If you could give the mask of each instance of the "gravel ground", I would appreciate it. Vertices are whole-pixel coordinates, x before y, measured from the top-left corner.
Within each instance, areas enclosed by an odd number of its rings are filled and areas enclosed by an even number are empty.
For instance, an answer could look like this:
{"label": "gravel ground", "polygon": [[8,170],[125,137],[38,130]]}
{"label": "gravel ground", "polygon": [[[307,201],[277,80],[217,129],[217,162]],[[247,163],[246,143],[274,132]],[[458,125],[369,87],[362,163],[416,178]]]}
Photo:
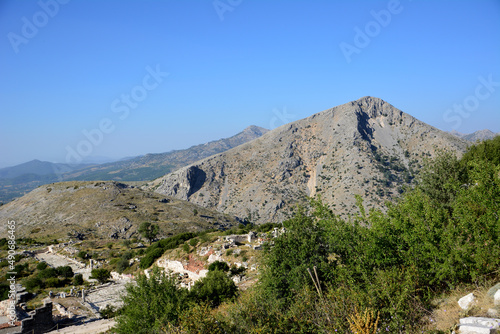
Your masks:
{"label": "gravel ground", "polygon": [[51,331],[46,334],[54,334],[58,333],[63,334],[94,334],[103,333],[113,327],[117,323],[112,319],[103,319],[97,320],[92,322],[77,326],[73,326],[62,329]]}

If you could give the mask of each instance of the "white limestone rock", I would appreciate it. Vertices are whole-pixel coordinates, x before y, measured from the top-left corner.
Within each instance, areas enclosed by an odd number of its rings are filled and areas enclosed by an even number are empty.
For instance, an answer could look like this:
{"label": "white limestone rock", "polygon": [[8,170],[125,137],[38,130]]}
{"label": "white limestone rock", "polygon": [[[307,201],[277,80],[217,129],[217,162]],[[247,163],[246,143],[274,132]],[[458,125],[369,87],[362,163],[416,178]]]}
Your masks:
{"label": "white limestone rock", "polygon": [[464,310],[468,310],[473,304],[476,300],[476,298],[473,293],[471,293],[459,299],[458,303],[460,307]]}

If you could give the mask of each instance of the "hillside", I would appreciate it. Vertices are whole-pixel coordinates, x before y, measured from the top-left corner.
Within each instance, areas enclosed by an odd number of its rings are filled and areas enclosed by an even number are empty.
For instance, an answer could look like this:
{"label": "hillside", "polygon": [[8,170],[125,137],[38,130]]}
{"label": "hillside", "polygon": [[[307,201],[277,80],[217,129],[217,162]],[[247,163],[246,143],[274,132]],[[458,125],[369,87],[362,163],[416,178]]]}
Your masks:
{"label": "hillside", "polygon": [[257,139],[223,153],[205,159],[180,169],[148,184],[148,188],[165,195],[172,196],[258,223],[278,222],[289,216],[297,203],[304,202],[308,196],[321,195],[324,202],[332,206],[336,212],[345,216],[356,212],[354,195],[361,195],[367,208],[377,206],[399,195],[404,185],[410,183],[426,157],[434,156],[438,150],[449,150],[462,154],[468,143],[422,122],[378,98],[365,97],[324,111],[306,118],[277,128]]}
{"label": "hillside", "polygon": [[[200,207],[195,204],[176,199],[172,199],[134,187],[112,181],[105,182],[64,182],[51,184],[39,187],[28,194],[7,204],[0,207],[0,217],[1,221],[16,220],[16,238],[29,237],[40,239],[66,238],[70,234],[74,237],[78,235],[88,238],[129,238],[136,235],[139,224],[146,221],[159,223],[161,233],[160,237],[190,231],[197,231],[213,228],[227,228],[237,224],[237,220],[232,217]],[[0,234],[6,235],[7,224],[1,224],[0,229]]]}
{"label": "hillside", "polygon": [[187,149],[155,154],[149,154],[129,159],[105,164],[81,165],[74,166],[65,164],[55,164],[36,160],[28,163],[0,170],[0,202],[6,203],[14,198],[19,197],[41,185],[59,181],[77,180],[82,181],[100,181],[104,180],[127,181],[148,181],[162,176],[181,167],[215,154],[220,153],[257,138],[269,130],[254,126],[249,126],[241,132],[231,137],[193,146]]}
{"label": "hillside", "polygon": [[499,135],[497,132],[497,134],[487,129],[483,129],[485,130],[479,130],[474,132],[470,134],[465,134],[455,131],[456,130],[449,132],[452,134],[458,137],[471,142],[482,141],[494,138],[495,136]]}

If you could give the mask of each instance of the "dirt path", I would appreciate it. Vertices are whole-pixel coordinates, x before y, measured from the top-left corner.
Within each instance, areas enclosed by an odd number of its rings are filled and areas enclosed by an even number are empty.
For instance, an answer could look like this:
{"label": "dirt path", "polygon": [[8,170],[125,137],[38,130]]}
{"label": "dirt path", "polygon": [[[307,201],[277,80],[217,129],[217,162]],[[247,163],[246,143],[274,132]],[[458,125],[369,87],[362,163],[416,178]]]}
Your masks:
{"label": "dirt path", "polygon": [[102,319],[76,326],[67,327],[63,329],[56,330],[46,333],[49,334],[57,334],[55,333],[64,334],[94,334],[103,333],[112,328],[116,323],[113,319]]}
{"label": "dirt path", "polygon": [[66,265],[70,266],[73,270],[75,274],[82,274],[85,280],[89,280],[91,274],[91,270],[85,267],[83,263],[79,265],[75,262],[71,261],[60,255],[52,253],[40,253],[35,256],[38,260],[43,261],[53,267],[66,266]]}

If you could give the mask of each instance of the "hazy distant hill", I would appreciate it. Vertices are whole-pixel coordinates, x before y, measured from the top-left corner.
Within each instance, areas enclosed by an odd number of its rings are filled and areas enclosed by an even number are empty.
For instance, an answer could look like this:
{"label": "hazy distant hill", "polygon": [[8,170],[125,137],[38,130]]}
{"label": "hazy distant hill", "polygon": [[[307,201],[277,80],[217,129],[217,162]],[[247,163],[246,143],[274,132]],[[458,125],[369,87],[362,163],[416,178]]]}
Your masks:
{"label": "hazy distant hill", "polygon": [[[169,199],[162,195],[146,191],[113,181],[99,182],[86,182],[70,181],[44,185],[17,199],[0,207],[0,220],[4,221],[11,220],[16,220],[16,238],[31,237],[38,239],[66,238],[69,234],[73,236],[80,235],[88,238],[92,237],[103,238],[129,238],[136,235],[138,226],[144,221],[155,222],[161,227],[162,236],[190,231],[197,231],[213,228],[217,229],[237,225],[238,221],[233,217],[209,210],[188,202],[176,199]],[[6,236],[7,224],[0,224],[0,235]]]}
{"label": "hazy distant hill", "polygon": [[295,205],[310,196],[320,195],[337,213],[348,214],[356,212],[355,195],[361,195],[368,207],[378,206],[385,201],[398,195],[404,185],[410,182],[426,156],[434,156],[437,150],[446,149],[461,154],[467,146],[467,142],[424,123],[401,111],[381,99],[370,97],[365,97],[313,115],[307,118],[279,127],[252,141],[233,149],[182,168],[150,183],[148,187],[159,193],[187,200],[205,207],[211,208],[259,223],[271,221],[278,222],[289,215]]}
{"label": "hazy distant hill", "polygon": [[32,160],[32,161],[11,167],[8,167],[0,169],[0,179],[15,178],[26,174],[43,175],[48,175],[58,173],[64,173],[72,171],[81,169],[89,166],[89,164],[79,165],[71,165],[59,163],[54,163],[37,160]]}
{"label": "hazy distant hill", "polygon": [[193,162],[230,149],[259,137],[268,131],[268,130],[255,126],[249,126],[241,132],[231,137],[198,145],[182,150],[177,150],[165,153],[153,154],[149,154],[126,160],[95,166],[78,172],[71,176],[71,179],[78,180],[105,180],[128,181],[149,181]]}
{"label": "hazy distant hill", "polygon": [[0,202],[6,203],[14,198],[19,197],[41,185],[58,181],[77,180],[93,181],[98,180],[135,181],[147,181],[152,180],[188,164],[204,158],[227,150],[259,137],[269,130],[255,126],[251,126],[231,137],[199,145],[186,149],[157,154],[149,154],[125,160],[99,165],[77,165],[57,164],[35,160],[17,166],[0,169]]}
{"label": "hazy distant hill", "polygon": [[494,138],[495,136],[499,135],[499,133],[495,134],[495,133],[487,129],[483,129],[485,130],[479,130],[473,133],[469,134],[463,134],[454,130],[450,132],[452,134],[458,137],[471,142],[482,141]]}

